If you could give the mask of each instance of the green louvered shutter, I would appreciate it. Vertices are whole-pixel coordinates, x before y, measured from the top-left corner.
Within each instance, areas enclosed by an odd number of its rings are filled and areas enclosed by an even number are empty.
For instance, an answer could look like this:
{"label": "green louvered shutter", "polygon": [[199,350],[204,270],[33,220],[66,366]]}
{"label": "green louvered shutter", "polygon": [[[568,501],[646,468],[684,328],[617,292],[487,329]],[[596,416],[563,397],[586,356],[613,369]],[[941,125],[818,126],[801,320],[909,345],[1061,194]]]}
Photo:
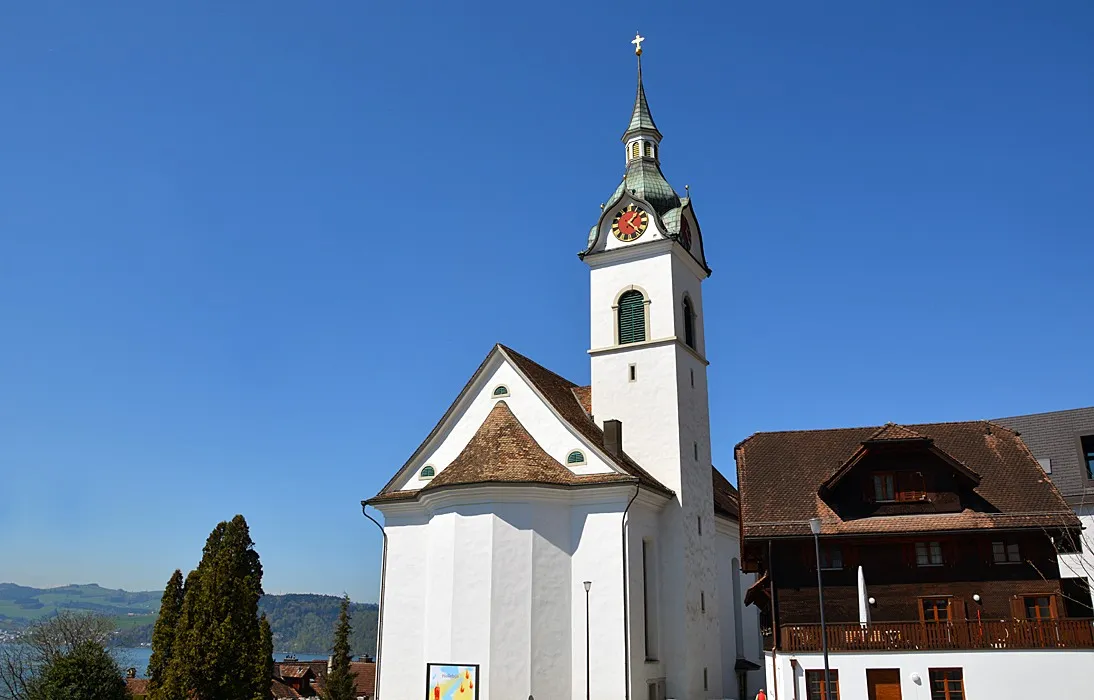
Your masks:
{"label": "green louvered shutter", "polygon": [[567,464],[581,464],[585,462],[585,458],[582,452],[576,450],[569,453],[567,459]]}
{"label": "green louvered shutter", "polygon": [[623,294],[619,299],[618,316],[618,331],[620,344],[639,342],[646,340],[644,298],[641,292],[632,290]]}

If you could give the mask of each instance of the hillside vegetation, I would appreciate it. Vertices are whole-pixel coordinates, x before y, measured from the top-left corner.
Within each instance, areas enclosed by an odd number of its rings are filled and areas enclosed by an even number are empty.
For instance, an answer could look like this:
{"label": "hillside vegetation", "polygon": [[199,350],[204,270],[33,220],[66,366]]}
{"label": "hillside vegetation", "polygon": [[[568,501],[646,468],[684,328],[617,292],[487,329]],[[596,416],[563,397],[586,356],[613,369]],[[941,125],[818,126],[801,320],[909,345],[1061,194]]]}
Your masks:
{"label": "hillside vegetation", "polygon": [[[93,611],[114,617],[118,627],[117,642],[123,646],[149,645],[162,593],[157,591],[131,592],[88,584],[41,589],[0,582],[0,631],[17,632],[31,622],[56,614],[60,610]],[[288,594],[284,595],[265,595],[260,599],[259,610],[267,615],[273,632],[275,650],[279,652],[314,653],[327,653],[331,647],[341,599],[335,596],[312,594]],[[353,654],[375,654],[376,629],[378,608],[375,604],[352,603],[351,609],[353,632],[350,639]]]}

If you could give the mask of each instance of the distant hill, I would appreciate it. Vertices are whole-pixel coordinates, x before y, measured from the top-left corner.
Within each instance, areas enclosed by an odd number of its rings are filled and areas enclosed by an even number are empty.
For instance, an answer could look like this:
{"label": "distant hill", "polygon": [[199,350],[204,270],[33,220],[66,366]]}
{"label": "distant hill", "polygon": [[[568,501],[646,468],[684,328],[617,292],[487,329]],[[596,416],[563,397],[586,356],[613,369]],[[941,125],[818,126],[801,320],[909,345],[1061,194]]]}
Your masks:
{"label": "distant hill", "polygon": [[[33,588],[10,583],[0,583],[0,631],[17,632],[36,620],[53,615],[59,610],[92,611],[113,617],[118,625],[118,643],[124,646],[149,645],[162,593],[158,591],[130,592],[118,589],[108,589],[95,584],[72,585],[45,589]],[[275,649],[280,652],[325,653],[329,651],[340,602],[339,597],[314,594],[264,595],[258,607],[267,614],[274,635]],[[353,633],[350,646],[355,654],[375,654],[375,645],[378,608],[375,604],[351,603]]]}

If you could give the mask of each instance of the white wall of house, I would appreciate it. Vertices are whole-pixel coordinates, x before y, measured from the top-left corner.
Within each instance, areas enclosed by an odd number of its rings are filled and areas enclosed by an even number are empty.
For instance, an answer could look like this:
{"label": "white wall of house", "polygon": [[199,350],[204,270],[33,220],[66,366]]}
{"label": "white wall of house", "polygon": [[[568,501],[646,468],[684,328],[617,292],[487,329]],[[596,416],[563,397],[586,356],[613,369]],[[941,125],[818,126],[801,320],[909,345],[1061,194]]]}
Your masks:
{"label": "white wall of house", "polygon": [[1060,554],[1058,558],[1062,578],[1086,578],[1094,584],[1094,505],[1077,506],[1075,510],[1083,526],[1082,539],[1083,550],[1076,554]]}
{"label": "white wall of house", "polygon": [[[723,518],[718,518],[716,536],[716,561],[718,578],[722,686],[724,696],[732,698],[737,696],[736,659],[741,658],[763,666],[762,640],[760,634],[758,607],[743,605],[743,596],[755,580],[755,574],[746,574],[740,571],[739,523]],[[762,669],[747,673],[749,696],[738,700],[751,700],[764,684],[764,673]]]}
{"label": "white wall of house", "polygon": [[[903,700],[930,700],[929,670],[933,668],[962,668],[966,697],[974,699],[1065,698],[1092,698],[1091,672],[1094,667],[1094,650],[980,650],[972,651],[830,654],[830,669],[839,671],[839,700],[868,700],[866,669],[900,669],[901,692]],[[802,700],[806,699],[805,670],[823,670],[822,654],[778,654],[774,665],[769,651],[767,657],[767,696],[773,700]],[[776,668],[778,673],[777,686],[773,675]],[[918,675],[918,684],[912,677]]]}

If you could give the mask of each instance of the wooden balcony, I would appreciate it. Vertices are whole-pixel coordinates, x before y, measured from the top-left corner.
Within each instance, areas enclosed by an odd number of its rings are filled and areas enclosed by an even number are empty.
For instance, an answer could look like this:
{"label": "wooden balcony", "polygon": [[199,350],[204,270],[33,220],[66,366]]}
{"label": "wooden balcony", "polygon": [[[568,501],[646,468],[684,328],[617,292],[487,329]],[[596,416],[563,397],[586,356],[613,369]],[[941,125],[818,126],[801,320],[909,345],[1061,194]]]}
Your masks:
{"label": "wooden balcony", "polygon": [[[1094,619],[1053,619],[1049,620],[992,620],[934,623],[912,622],[873,622],[866,626],[856,623],[827,624],[827,643],[829,652],[868,651],[903,651],[1005,649],[1094,649]],[[821,633],[819,624],[805,625],[782,625],[780,629],[780,650],[787,652],[821,652]],[[770,648],[770,636],[765,638],[765,647]]]}

